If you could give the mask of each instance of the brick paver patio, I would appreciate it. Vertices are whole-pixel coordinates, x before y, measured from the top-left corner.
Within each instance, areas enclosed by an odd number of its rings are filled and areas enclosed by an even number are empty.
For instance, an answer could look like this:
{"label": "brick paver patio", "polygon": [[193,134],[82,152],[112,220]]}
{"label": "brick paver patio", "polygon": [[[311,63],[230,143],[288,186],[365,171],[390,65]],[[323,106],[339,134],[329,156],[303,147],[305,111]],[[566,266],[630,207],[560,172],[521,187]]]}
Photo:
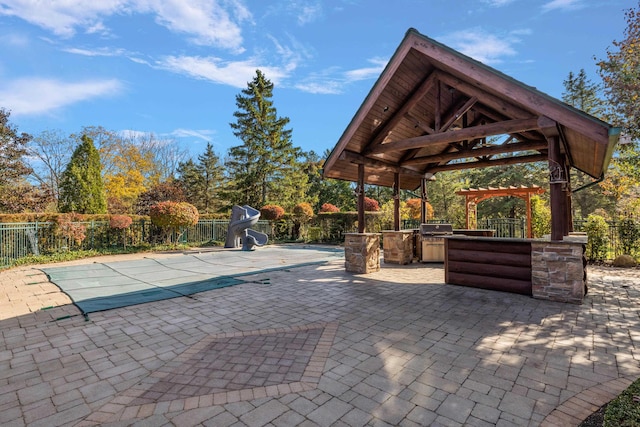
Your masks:
{"label": "brick paver patio", "polygon": [[[523,296],[443,284],[443,271],[440,265],[416,264],[401,266],[382,264],[381,272],[365,275],[346,274],[342,261],[247,276],[244,284],[183,297],[90,314],[86,320],[37,268],[27,267],[0,272],[0,426],[114,425],[301,426],[506,426],[574,426],[640,376],[635,340],[640,337],[640,280],[636,270],[589,268],[590,292],[582,306],[539,301]],[[260,256],[268,255],[269,246],[254,252]]]}

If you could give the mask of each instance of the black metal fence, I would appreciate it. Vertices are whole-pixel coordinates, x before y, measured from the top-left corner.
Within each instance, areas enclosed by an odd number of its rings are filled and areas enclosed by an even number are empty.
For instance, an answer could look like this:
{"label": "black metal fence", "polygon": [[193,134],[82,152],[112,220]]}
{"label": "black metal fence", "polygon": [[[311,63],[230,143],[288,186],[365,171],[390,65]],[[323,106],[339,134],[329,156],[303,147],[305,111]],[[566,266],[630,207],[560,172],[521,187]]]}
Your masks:
{"label": "black metal fence", "polygon": [[[112,249],[118,247],[142,247],[163,243],[167,237],[148,220],[134,221],[127,229],[121,230],[110,228],[107,221],[96,221],[77,223],[83,225],[85,237],[81,241],[76,242],[60,233],[54,223],[46,222],[20,223],[8,223],[0,224],[0,269],[9,266],[17,259],[30,255],[49,254],[74,250],[91,250]],[[344,234],[357,231],[357,222],[348,215],[329,215],[319,218],[308,224],[297,224],[292,221],[259,221],[253,228],[269,235],[271,241],[305,240],[317,242],[340,243],[344,242]],[[171,241],[186,244],[200,245],[225,241],[229,220],[202,219],[196,225],[171,236]],[[526,224],[524,219],[499,218],[478,220],[478,228],[491,229],[496,237],[509,237],[522,238],[526,236]],[[617,223],[609,223],[608,236],[609,254],[618,255],[621,249]],[[367,217],[367,231],[376,232],[391,229],[393,225],[372,214]],[[404,220],[401,225],[403,229],[418,229],[420,224],[418,220]],[[586,221],[574,221],[574,231],[583,231]],[[429,220],[430,223],[444,223],[444,220]]]}
{"label": "black metal fence", "polygon": [[[60,232],[53,222],[9,223],[0,224],[0,267],[6,267],[12,264],[14,260],[30,255],[49,254],[74,250],[92,250],[111,249],[117,247],[141,247],[163,243],[168,237],[148,220],[134,221],[128,228],[121,230],[110,228],[108,221],[95,221],[74,223],[84,229],[84,238],[80,241],[76,241]],[[169,236],[171,241],[181,243],[198,245],[226,240],[229,220],[200,220],[196,225]],[[271,235],[272,228],[269,221],[259,221],[253,228]]]}

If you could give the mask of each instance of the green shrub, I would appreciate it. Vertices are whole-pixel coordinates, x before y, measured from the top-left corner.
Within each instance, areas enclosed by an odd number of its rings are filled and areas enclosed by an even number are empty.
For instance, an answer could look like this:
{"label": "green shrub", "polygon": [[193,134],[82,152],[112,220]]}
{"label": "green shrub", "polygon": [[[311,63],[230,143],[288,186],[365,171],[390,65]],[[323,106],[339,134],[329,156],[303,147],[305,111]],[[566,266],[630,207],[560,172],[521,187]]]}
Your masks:
{"label": "green shrub", "polygon": [[585,230],[587,234],[588,240],[586,248],[587,258],[592,261],[597,260],[604,260],[608,254],[608,225],[606,221],[602,216],[592,214],[588,216],[585,226]]}
{"label": "green shrub", "polygon": [[531,197],[531,209],[532,233],[534,238],[540,238],[547,234],[550,234],[551,230],[551,211],[549,205],[539,196],[535,195]]}

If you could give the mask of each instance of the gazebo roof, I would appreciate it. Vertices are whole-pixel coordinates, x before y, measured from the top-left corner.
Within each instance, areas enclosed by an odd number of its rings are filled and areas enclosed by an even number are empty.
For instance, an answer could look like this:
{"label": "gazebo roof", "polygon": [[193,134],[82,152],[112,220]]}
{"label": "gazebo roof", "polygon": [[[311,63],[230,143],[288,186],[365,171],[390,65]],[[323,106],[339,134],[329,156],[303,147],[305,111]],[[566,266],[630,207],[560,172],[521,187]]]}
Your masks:
{"label": "gazebo roof", "polygon": [[365,183],[390,187],[394,185],[394,174],[399,173],[401,189],[416,189],[423,178],[429,178],[441,171],[548,160],[548,135],[560,135],[561,151],[568,165],[597,178],[604,174],[619,136],[619,129],[547,95],[504,74],[410,29],[334,148],[324,166],[324,177],[358,182],[358,164],[366,166]]}

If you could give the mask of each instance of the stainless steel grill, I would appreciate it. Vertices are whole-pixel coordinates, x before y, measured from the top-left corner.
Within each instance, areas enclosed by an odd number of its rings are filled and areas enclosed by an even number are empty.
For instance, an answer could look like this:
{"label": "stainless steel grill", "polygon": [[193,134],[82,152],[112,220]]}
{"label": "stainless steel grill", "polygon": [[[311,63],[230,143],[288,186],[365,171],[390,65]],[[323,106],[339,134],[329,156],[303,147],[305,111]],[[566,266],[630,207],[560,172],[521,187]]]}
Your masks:
{"label": "stainless steel grill", "polygon": [[420,224],[421,246],[421,262],[443,262],[445,254],[444,247],[444,235],[453,235],[453,229],[451,224]]}

